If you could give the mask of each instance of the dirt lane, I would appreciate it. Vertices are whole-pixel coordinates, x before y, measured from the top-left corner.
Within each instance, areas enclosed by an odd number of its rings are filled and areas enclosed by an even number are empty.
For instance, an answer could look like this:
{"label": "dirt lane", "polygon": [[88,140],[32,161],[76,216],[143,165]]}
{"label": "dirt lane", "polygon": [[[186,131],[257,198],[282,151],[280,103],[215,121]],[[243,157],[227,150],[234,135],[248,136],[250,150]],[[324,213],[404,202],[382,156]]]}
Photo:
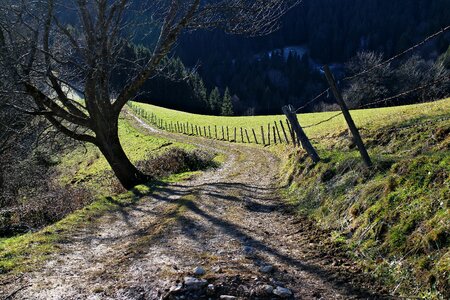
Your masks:
{"label": "dirt lane", "polygon": [[[288,288],[292,295],[284,295],[289,299],[378,299],[371,285],[348,260],[333,255],[322,241],[321,232],[316,230],[309,222],[294,216],[287,211],[280,196],[278,183],[279,159],[265,149],[159,132],[162,136],[226,154],[227,161],[220,169],[210,170],[191,180],[159,187],[150,195],[136,205],[102,217],[97,226],[80,229],[67,241],[61,245],[61,253],[52,257],[42,269],[25,275],[13,285],[25,286],[10,299],[218,299],[222,295],[236,296],[242,299],[279,299],[268,286],[286,292],[281,287]],[[206,279],[207,283],[197,282],[202,288],[187,287],[186,276]],[[197,267],[202,267],[206,274],[195,276],[192,271]],[[152,128],[147,128],[151,134],[155,134]]]}

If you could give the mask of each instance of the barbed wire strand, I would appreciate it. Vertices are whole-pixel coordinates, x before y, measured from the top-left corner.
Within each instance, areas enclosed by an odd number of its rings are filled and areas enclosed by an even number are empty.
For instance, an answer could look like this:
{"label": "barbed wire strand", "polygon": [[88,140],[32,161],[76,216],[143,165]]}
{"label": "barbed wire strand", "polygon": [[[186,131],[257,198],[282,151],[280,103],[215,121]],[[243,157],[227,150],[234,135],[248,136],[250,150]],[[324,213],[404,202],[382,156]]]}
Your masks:
{"label": "barbed wire strand", "polygon": [[350,80],[371,72],[376,69],[395,60],[416,49],[425,44],[429,41],[450,30],[450,25],[449,25],[429,36],[420,42],[405,50],[380,63],[368,69],[361,71],[361,72],[354,75],[343,78],[342,81],[345,81]]}
{"label": "barbed wire strand", "polygon": [[303,129],[314,127],[322,124],[332,120],[333,119],[343,114],[342,112],[337,113],[339,114],[334,115],[329,118],[316,123],[305,126],[302,126]]}
{"label": "barbed wire strand", "polygon": [[324,95],[329,92],[330,88],[328,88],[316,96],[314,98],[303,105],[295,110],[295,114],[296,113],[301,110],[305,108],[309,105],[311,104],[320,98]]}
{"label": "barbed wire strand", "polygon": [[447,81],[450,81],[450,79],[448,76],[444,76],[430,83],[399,93],[393,96],[391,96],[381,99],[376,100],[372,102],[363,104],[364,105],[359,106],[359,109],[363,109],[373,105],[389,101],[409,94],[417,91],[422,90],[428,87],[433,86],[439,83]]}
{"label": "barbed wire strand", "polygon": [[[364,104],[359,106],[358,109],[362,109],[370,106],[376,104],[389,101],[409,94],[417,91],[422,90],[428,87],[433,86],[439,83],[450,79],[446,76],[444,76],[432,82],[410,90],[404,91],[393,96],[388,97]],[[343,114],[342,112],[339,113],[335,115],[334,115],[329,118],[316,123],[305,126],[302,126],[303,129],[317,126],[332,120],[333,119]]]}
{"label": "barbed wire strand", "polygon": [[[371,72],[376,69],[397,59],[412,51],[425,44],[429,41],[450,30],[450,24],[437,32],[429,36],[420,42],[405,50],[378,64],[368,69],[362,71],[354,75],[343,78],[341,81],[346,81],[351,80],[363,75]],[[296,113],[301,110],[305,108],[319,99],[325,94],[329,92],[330,88],[327,88],[312,99],[295,110]]]}

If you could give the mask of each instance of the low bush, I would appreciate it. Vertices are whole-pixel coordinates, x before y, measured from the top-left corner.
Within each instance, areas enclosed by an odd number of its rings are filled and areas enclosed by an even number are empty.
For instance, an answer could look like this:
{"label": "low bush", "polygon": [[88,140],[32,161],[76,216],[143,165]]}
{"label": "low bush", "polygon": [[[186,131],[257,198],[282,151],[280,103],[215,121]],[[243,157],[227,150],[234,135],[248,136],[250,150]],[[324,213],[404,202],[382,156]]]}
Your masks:
{"label": "low bush", "polygon": [[196,149],[197,150],[189,151],[179,148],[172,148],[164,154],[160,156],[154,156],[150,154],[148,158],[137,163],[138,168],[144,172],[158,179],[164,178],[172,174],[204,170],[210,167],[214,167],[216,165],[213,161],[214,155],[205,151]]}

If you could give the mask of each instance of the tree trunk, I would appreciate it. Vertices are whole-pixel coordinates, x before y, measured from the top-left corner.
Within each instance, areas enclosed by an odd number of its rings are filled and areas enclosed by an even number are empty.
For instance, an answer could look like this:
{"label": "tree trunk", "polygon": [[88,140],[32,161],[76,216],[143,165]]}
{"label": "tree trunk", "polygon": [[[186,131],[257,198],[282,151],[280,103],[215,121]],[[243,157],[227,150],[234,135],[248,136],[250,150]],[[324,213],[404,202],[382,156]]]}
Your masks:
{"label": "tree trunk", "polygon": [[148,182],[151,178],[145,175],[134,166],[129,159],[121,146],[119,138],[117,134],[108,136],[108,138],[103,137],[97,137],[98,147],[108,162],[116,176],[124,188],[129,190],[137,185],[142,184]]}

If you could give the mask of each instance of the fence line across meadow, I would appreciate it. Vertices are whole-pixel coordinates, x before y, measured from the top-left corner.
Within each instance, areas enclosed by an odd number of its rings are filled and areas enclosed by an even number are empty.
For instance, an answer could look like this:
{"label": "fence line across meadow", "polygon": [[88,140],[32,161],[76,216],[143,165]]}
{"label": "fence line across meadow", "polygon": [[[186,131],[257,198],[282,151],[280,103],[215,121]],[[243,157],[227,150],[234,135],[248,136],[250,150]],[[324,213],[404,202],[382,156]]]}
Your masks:
{"label": "fence line across meadow", "polygon": [[176,121],[164,119],[160,117],[156,114],[140,107],[131,101],[128,105],[131,110],[139,117],[149,124],[161,130],[175,133],[237,143],[265,145],[264,146],[277,144],[294,145],[298,145],[296,136],[287,119],[281,119],[261,125],[252,127],[217,125],[201,125],[184,121]]}
{"label": "fence line across meadow", "polygon": [[[241,143],[266,145],[279,144],[284,144],[303,147],[314,162],[320,161],[320,157],[304,131],[305,128],[315,127],[328,122],[342,115],[367,167],[372,167],[372,162],[356,125],[339,88],[339,85],[327,64],[323,68],[325,76],[330,86],[297,109],[291,105],[285,106],[282,109],[287,119],[280,119],[264,124],[259,124],[257,128],[245,126],[211,125],[200,125],[183,121],[165,120],[131,102],[128,105],[136,114],[150,124],[160,129],[176,133],[232,142]],[[341,111],[323,120],[304,126],[301,125],[296,114],[300,110],[322,99],[325,95],[329,96],[330,92],[334,95],[335,101],[340,107]],[[407,49],[378,64],[359,73],[342,79],[344,82],[350,80],[371,72],[383,65],[388,64],[404,56],[437,37],[450,30],[450,25],[449,25],[418,43]],[[448,80],[448,76],[444,76],[435,81],[402,92],[396,95],[377,100],[359,106],[359,108],[366,108],[372,105],[387,102],[412,93],[416,91],[421,91],[438,84],[445,84]]]}

